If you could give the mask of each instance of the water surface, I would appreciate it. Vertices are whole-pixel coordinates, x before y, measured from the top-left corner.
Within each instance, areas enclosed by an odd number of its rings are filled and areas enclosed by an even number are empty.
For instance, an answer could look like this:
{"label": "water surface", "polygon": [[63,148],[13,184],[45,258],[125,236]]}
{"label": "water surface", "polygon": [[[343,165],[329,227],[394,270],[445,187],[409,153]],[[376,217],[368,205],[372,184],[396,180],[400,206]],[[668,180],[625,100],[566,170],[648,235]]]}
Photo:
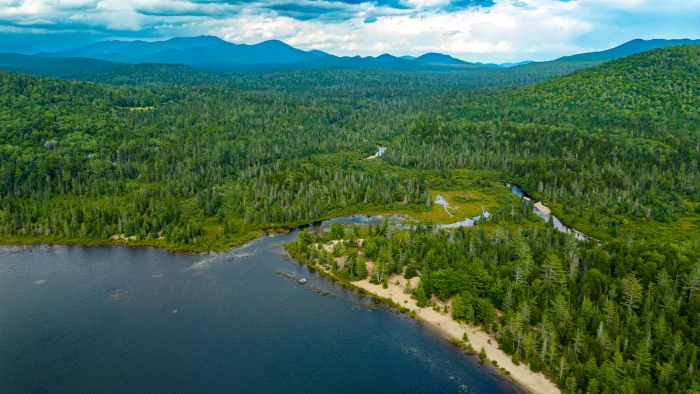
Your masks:
{"label": "water surface", "polygon": [[[499,378],[491,365],[480,366],[474,356],[467,356],[428,326],[333,283],[282,257],[279,244],[295,238],[295,232],[275,237],[265,237],[227,253],[205,256],[184,256],[153,248],[42,246],[0,246],[0,390],[4,393],[35,392],[96,393],[123,392],[350,393],[472,393],[523,392],[508,380]],[[326,297],[274,272],[281,270],[295,273],[297,278],[307,277],[309,287],[329,292]]]}

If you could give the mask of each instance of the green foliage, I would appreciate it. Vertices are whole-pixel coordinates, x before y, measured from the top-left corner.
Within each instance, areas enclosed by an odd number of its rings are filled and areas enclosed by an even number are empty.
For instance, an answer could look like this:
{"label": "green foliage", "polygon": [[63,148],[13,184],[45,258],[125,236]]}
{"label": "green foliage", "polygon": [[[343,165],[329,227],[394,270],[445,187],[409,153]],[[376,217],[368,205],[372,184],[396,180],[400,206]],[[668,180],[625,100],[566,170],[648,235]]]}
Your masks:
{"label": "green foliage", "polygon": [[[695,91],[700,82],[700,45],[688,45],[649,51],[548,81],[524,87],[492,91],[466,91],[442,97],[440,117],[434,116],[419,119],[401,141],[387,150],[383,160],[408,168],[447,168],[498,169],[501,178],[518,182],[527,190],[548,202],[565,222],[599,239],[624,238],[636,235],[653,236],[664,227],[694,231],[664,231],[663,235],[672,239],[688,239],[699,236],[699,218],[693,214],[700,199],[700,146],[700,96]],[[680,219],[691,216],[690,222],[682,223]]]}
{"label": "green foliage", "polygon": [[409,266],[420,267],[420,280],[414,293],[419,307],[428,306],[431,297],[451,300],[451,312],[454,319],[480,324],[499,340],[499,347],[511,355],[515,364],[525,362],[535,371],[549,373],[562,389],[572,393],[580,390],[606,392],[618,389],[625,392],[683,392],[700,381],[700,372],[693,367],[698,361],[700,330],[700,300],[693,285],[700,257],[700,245],[696,242],[677,244],[656,240],[631,241],[622,245],[616,242],[603,244],[576,241],[572,236],[541,225],[532,224],[521,230],[497,228],[489,234],[478,229],[437,230],[421,227],[396,233],[389,239],[378,237],[369,238],[383,251],[390,251],[390,258],[395,260],[403,255]]}
{"label": "green foliage", "polygon": [[426,294],[422,280],[419,283],[417,288],[415,292],[415,296],[417,300],[417,305],[418,307],[422,307],[426,306],[429,300]]}
{"label": "green foliage", "polygon": [[[4,242],[125,242],[194,251],[221,249],[257,236],[265,229],[302,225],[333,216],[362,212],[429,212],[433,190],[478,189],[496,197],[490,220],[470,229],[443,231],[426,222],[409,231],[394,231],[387,222],[369,229],[360,255],[357,230],[334,224],[328,237],[340,241],[333,251],[340,259],[313,245],[322,240],[303,229],[289,251],[310,264],[319,263],[344,279],[370,279],[385,286],[390,275],[421,276],[413,294],[421,308],[435,297],[450,301],[453,318],[475,322],[496,335],[500,347],[535,370],[546,372],[568,392],[694,392],[699,388],[698,347],[700,340],[700,171],[700,94],[700,46],[691,45],[651,51],[540,83],[506,89],[464,90],[468,88],[519,85],[562,73],[558,65],[543,65],[485,74],[322,69],[219,74],[166,65],[133,65],[118,67],[94,61],[95,73],[87,78],[75,59],[76,68],[62,73],[120,86],[52,79],[0,72],[0,239]],[[566,223],[605,242],[578,242],[535,217],[529,202],[497,197],[508,191],[493,180],[515,181],[544,202]],[[376,140],[389,147],[381,159],[361,160],[376,151]],[[456,204],[478,204],[476,200],[456,199]]]}
{"label": "green foliage", "polygon": [[[88,83],[62,81],[0,72],[0,203],[0,236],[38,238],[51,242],[78,239],[106,241],[118,234],[154,244],[193,250],[220,248],[261,228],[307,223],[335,214],[390,206],[397,203],[422,206],[428,191],[421,178],[405,177],[365,169],[355,156],[353,166],[344,160],[327,162],[308,158],[315,154],[376,149],[375,145],[365,141],[366,134],[355,118],[357,114],[299,99],[281,100],[276,93],[255,93],[215,87],[165,88],[158,90],[120,88]],[[353,132],[332,133],[328,130],[353,124]],[[154,110],[131,112],[129,108],[154,106]],[[361,117],[382,122],[378,117]],[[380,130],[376,137],[387,135]]]}

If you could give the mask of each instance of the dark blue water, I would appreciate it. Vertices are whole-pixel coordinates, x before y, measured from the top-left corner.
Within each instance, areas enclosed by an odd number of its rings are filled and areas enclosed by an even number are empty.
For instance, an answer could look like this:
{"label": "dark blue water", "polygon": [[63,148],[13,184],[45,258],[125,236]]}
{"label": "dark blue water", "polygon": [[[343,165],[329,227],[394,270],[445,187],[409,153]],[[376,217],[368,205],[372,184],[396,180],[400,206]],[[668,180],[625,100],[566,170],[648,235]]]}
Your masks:
{"label": "dark blue water", "polygon": [[[274,237],[264,237],[240,249],[213,256],[185,256],[151,248],[42,246],[24,247],[0,246],[0,393],[36,392],[69,393],[147,392],[318,393],[436,393],[463,392],[484,393],[521,391],[506,379],[497,378],[491,366],[480,366],[474,357],[467,356],[426,325],[339,286],[282,257],[278,244],[294,238],[295,233]],[[335,294],[335,298],[316,293],[275,272],[279,270],[295,271],[299,277],[308,277],[308,285]]]}

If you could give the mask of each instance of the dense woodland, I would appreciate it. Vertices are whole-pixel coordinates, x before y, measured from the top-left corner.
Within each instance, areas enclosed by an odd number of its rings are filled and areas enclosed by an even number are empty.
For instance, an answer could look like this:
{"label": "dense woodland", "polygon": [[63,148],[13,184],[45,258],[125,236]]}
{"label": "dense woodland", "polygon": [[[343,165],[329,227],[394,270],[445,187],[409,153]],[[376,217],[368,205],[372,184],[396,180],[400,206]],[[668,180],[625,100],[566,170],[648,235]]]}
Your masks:
{"label": "dense woodland", "polygon": [[[700,373],[697,368],[700,355],[700,249],[658,242],[624,242],[616,240],[600,245],[593,242],[580,242],[548,225],[528,224],[527,217],[522,217],[523,230],[512,231],[500,226],[490,233],[482,227],[446,231],[422,224],[411,230],[395,230],[387,224],[362,230],[334,225],[329,232],[315,236],[304,230],[288,249],[302,261],[330,266],[336,276],[352,280],[369,276],[374,283],[388,282],[391,275],[402,275],[405,279],[421,276],[417,288],[406,287],[421,307],[437,307],[436,300],[451,300],[450,308],[445,310],[455,319],[480,325],[496,337],[502,349],[513,356],[514,363],[527,362],[532,370],[547,373],[566,392],[603,393],[694,393],[700,391]],[[341,239],[331,253],[313,246]],[[344,265],[339,267],[333,256],[349,256]],[[369,273],[367,261],[374,262]],[[361,248],[357,239],[363,239]]]}
{"label": "dense woodland", "polygon": [[[371,119],[361,107],[353,111],[259,93],[204,87],[162,90],[158,93],[2,73],[3,97],[1,163],[0,169],[4,232],[14,235],[44,235],[71,238],[106,238],[114,234],[136,235],[141,238],[163,236],[174,244],[196,244],[206,220],[212,221],[214,235],[258,225],[283,225],[313,221],[329,213],[353,207],[380,207],[396,201],[421,204],[430,199],[420,178],[399,178],[391,174],[365,172],[342,163],[326,165],[309,159],[313,154],[353,151],[368,155],[376,151],[376,144],[366,141],[364,125]],[[386,134],[372,123],[375,139]],[[360,127],[359,131],[346,130],[347,123]]]}
{"label": "dense woodland", "polygon": [[[236,82],[247,89],[211,85],[140,88],[67,81],[2,72],[0,123],[0,195],[4,195],[0,223],[4,235],[103,240],[115,234],[145,238],[165,237],[168,243],[186,249],[222,248],[231,243],[224,238],[232,232],[242,237],[249,229],[305,223],[335,214],[373,210],[404,202],[416,209],[425,208],[432,177],[422,170],[478,169],[498,171],[498,178],[521,183],[529,192],[549,202],[566,222],[597,238],[665,236],[672,240],[696,238],[700,196],[698,169],[700,147],[698,46],[683,46],[650,51],[545,82],[502,90],[454,90],[436,74],[351,70],[295,70],[253,74]],[[368,166],[359,159],[374,152],[376,140],[390,143],[383,161],[402,168]],[[138,84],[141,73],[134,73],[134,84]]]}
{"label": "dense woodland", "polygon": [[[503,348],[536,369],[549,371],[563,389],[586,392],[686,392],[698,388],[696,343],[700,343],[700,304],[697,296],[700,230],[700,46],[690,45],[653,50],[535,84],[562,71],[482,74],[343,69],[284,70],[243,73],[194,72],[189,67],[146,64],[117,68],[96,62],[98,71],[89,75],[76,68],[72,77],[95,82],[73,81],[0,71],[0,242],[110,243],[114,237],[130,237],[130,243],[162,246],[185,251],[222,250],[256,236],[267,229],[300,225],[334,216],[364,212],[397,212],[409,215],[432,210],[431,191],[470,187],[493,193],[486,185],[506,180],[521,184],[526,191],[548,203],[563,221],[603,242],[577,243],[535,219],[526,203],[495,208],[490,222],[476,230],[436,231],[431,225],[391,238],[387,229],[374,229],[366,256],[381,261],[385,270],[422,276],[415,296],[427,304],[433,296],[452,300],[454,318],[477,322],[496,334]],[[362,160],[377,151],[377,143],[389,147],[381,159]],[[457,178],[466,172],[472,175],[471,184]]]}
{"label": "dense woodland", "polygon": [[[503,179],[518,180],[532,194],[561,207],[561,215],[571,225],[581,226],[592,235],[598,237],[641,234],[659,236],[643,228],[659,223],[673,222],[699,211],[700,193],[700,94],[700,46],[683,46],[668,50],[647,52],[563,77],[522,88],[483,92],[466,91],[460,99],[448,98],[444,106],[451,109],[445,117],[459,119],[454,121],[436,119],[419,121],[384,158],[390,163],[415,168],[461,168],[500,169]],[[448,102],[464,102],[461,106],[449,107]]]}

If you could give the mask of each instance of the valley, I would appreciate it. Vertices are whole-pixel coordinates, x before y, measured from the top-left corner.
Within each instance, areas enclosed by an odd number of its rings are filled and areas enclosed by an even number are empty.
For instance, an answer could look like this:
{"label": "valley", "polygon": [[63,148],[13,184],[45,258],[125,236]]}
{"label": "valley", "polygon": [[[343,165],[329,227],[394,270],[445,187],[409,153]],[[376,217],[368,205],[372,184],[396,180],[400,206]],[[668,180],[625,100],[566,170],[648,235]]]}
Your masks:
{"label": "valley", "polygon": [[[251,55],[244,67],[225,65],[198,49],[188,52],[182,41],[219,51],[253,51],[252,46],[232,47],[216,37],[193,40],[97,44],[57,56],[0,55],[0,116],[0,243],[7,245],[153,246],[184,253],[178,260],[229,252],[281,236],[292,257],[346,284],[392,299],[397,310],[449,327],[460,352],[471,343],[518,381],[534,392],[697,392],[700,338],[700,171],[700,44],[635,41],[607,52],[505,68],[459,63],[436,54],[412,60],[349,59],[301,51],[276,41],[266,44],[291,56],[287,66],[254,66],[268,60]],[[381,215],[394,221],[355,223],[351,215]],[[134,57],[126,61],[117,49],[124,45]],[[320,62],[311,67],[298,65],[310,59]],[[38,277],[27,283],[48,285]],[[355,315],[342,307],[337,313]],[[441,377],[434,381],[453,387]]]}

